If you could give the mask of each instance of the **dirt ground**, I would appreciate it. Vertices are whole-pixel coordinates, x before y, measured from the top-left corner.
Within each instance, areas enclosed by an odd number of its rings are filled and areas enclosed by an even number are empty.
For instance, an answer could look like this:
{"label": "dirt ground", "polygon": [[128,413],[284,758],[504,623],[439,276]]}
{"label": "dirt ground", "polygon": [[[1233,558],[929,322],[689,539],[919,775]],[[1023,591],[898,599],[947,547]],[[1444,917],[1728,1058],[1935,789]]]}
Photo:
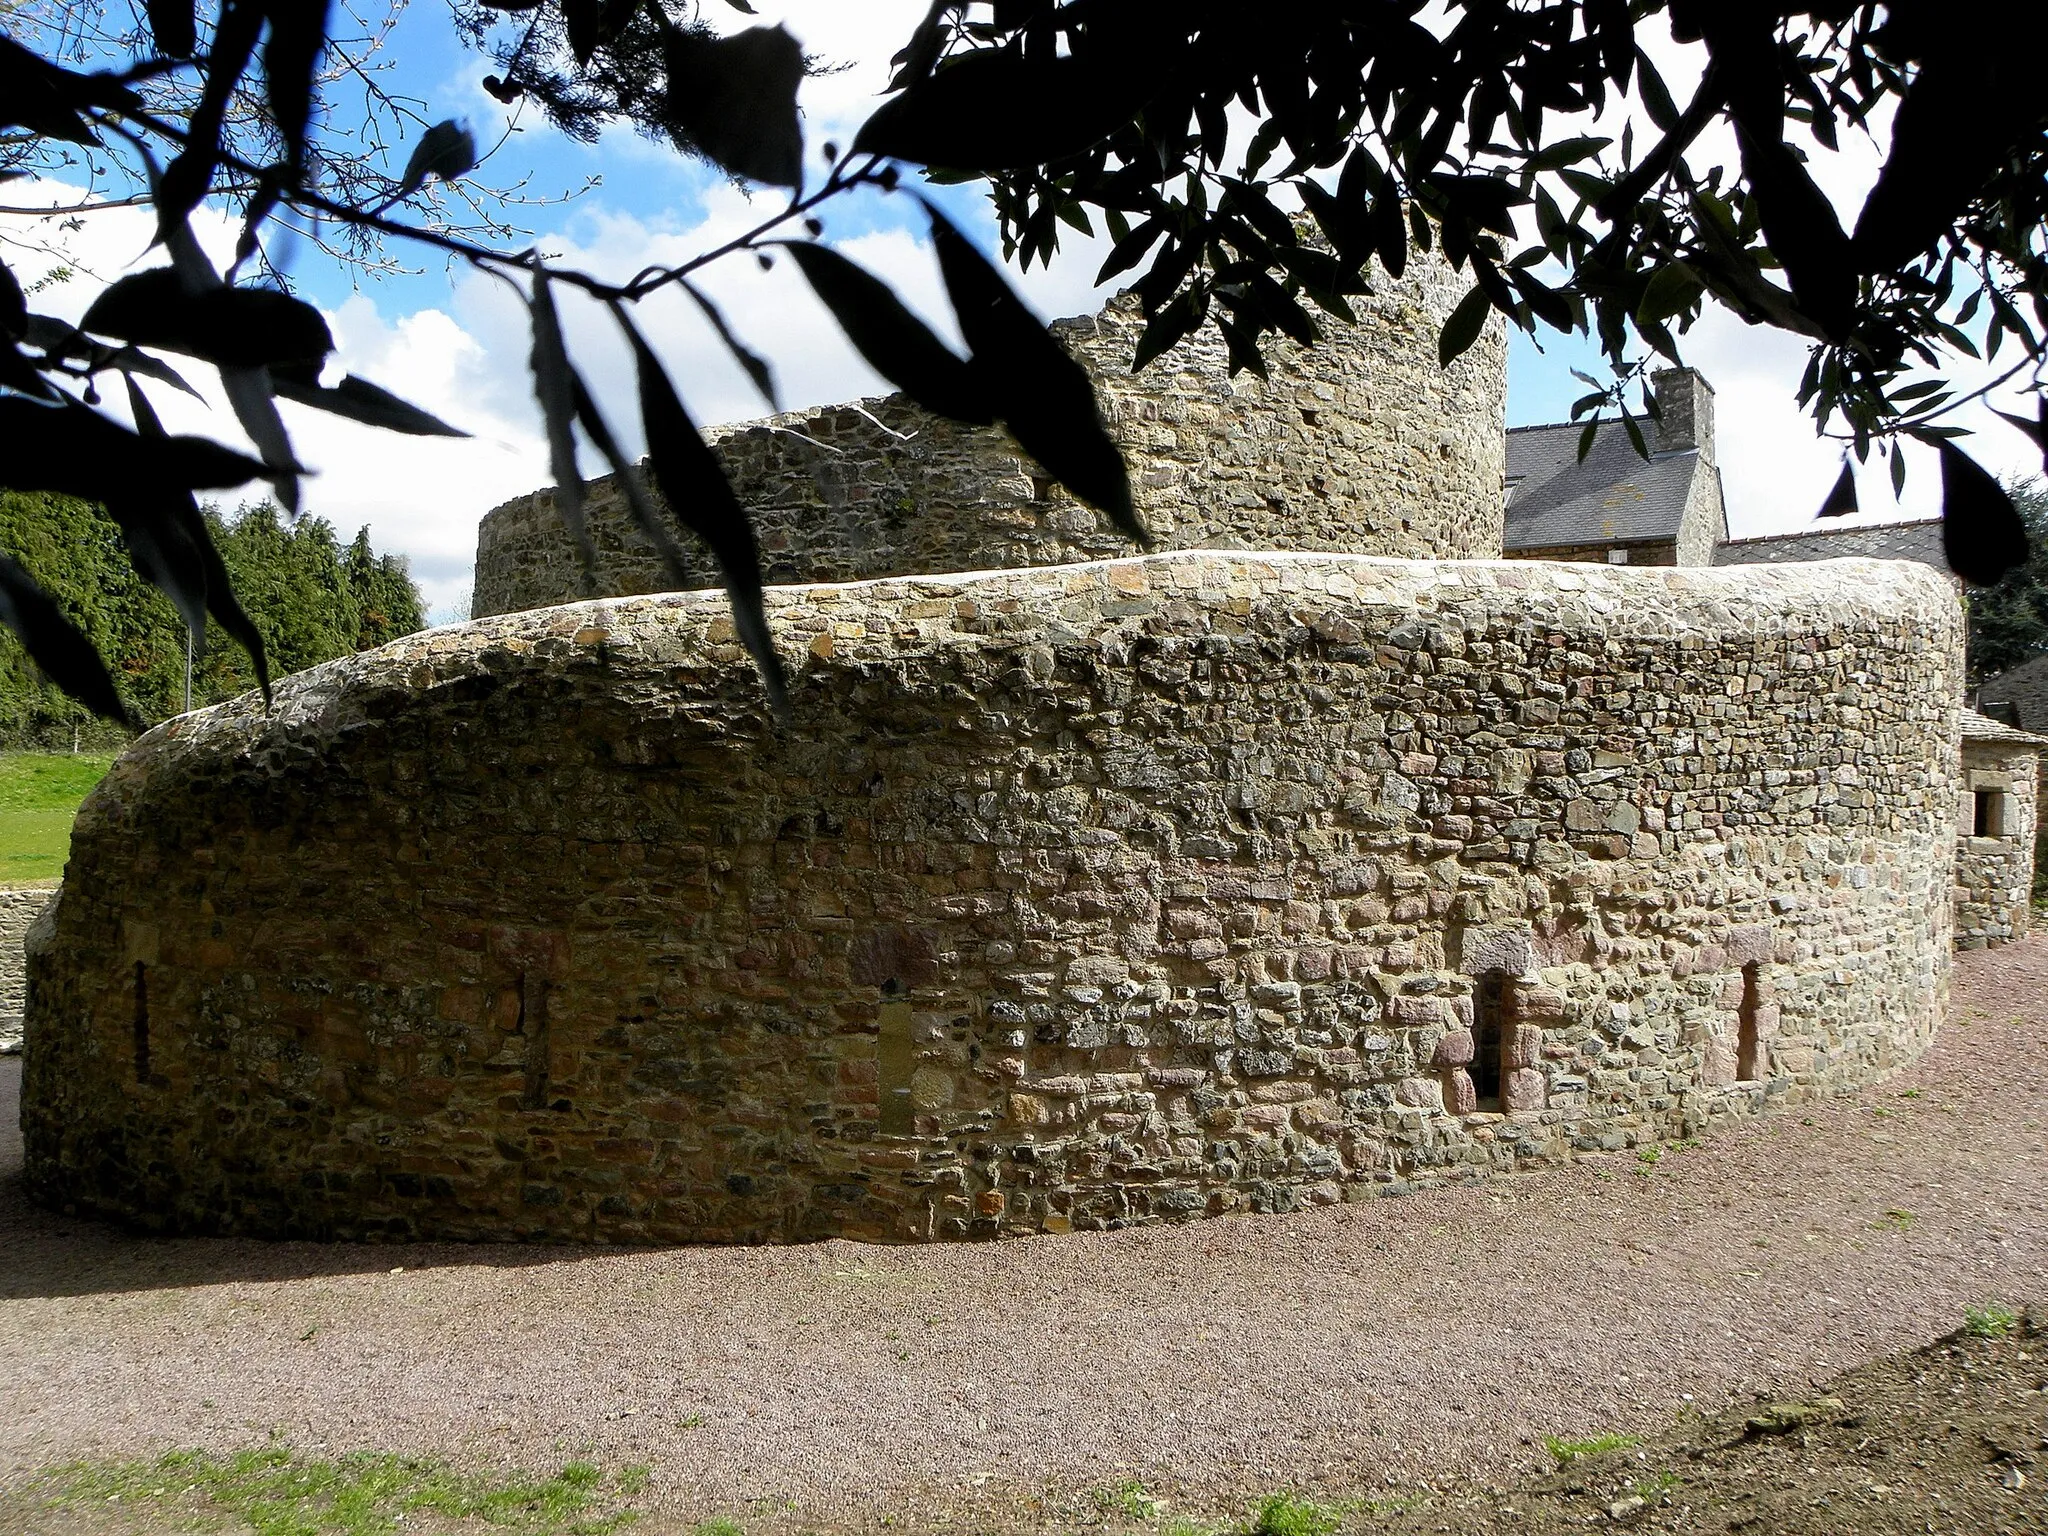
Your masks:
{"label": "dirt ground", "polygon": [[[1648,1162],[1623,1154],[1482,1186],[1294,1215],[964,1247],[610,1250],[352,1246],[146,1239],[32,1208],[21,1194],[12,1061],[0,1075],[0,1529],[97,1530],[38,1504],[37,1476],[57,1463],[281,1444],[312,1458],[369,1450],[547,1472],[570,1456],[649,1471],[636,1530],[687,1531],[716,1516],[754,1530],[1248,1527],[1271,1495],[1266,1536],[1324,1536],[1331,1527],[1453,1533],[1614,1525],[1680,1531],[2048,1531],[2042,1339],[1965,1336],[1917,1354],[1924,1341],[2048,1295],[2048,941],[1960,957],[1951,1025],[1921,1063],[1863,1094],[1771,1115]],[[1824,1406],[1793,1425],[1745,1434],[1759,1399]],[[1549,1445],[1618,1435],[1641,1442],[1556,1468]]]}

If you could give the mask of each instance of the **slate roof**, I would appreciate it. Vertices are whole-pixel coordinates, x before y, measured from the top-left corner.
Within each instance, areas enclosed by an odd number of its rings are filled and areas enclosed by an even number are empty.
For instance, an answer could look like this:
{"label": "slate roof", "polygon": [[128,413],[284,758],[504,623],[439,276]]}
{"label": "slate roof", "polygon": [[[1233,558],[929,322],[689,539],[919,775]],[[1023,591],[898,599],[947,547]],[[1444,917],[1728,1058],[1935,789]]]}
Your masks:
{"label": "slate roof", "polygon": [[1961,736],[1967,741],[2001,742],[2021,746],[2048,746],[2048,738],[2005,724],[1966,707],[1961,712]]}
{"label": "slate roof", "polygon": [[1507,435],[1508,498],[1504,535],[1504,552],[1579,545],[1675,539],[1701,457],[1695,448],[1655,454],[1647,461],[1637,454],[1619,421],[1601,425],[1585,461],[1576,459],[1582,425],[1571,423],[1514,428]]}
{"label": "slate roof", "polygon": [[1948,574],[1949,568],[1943,554],[1940,518],[1915,521],[1834,528],[1818,528],[1797,533],[1723,542],[1714,553],[1714,565],[1799,562],[1849,557],[1920,561]]}
{"label": "slate roof", "polygon": [[2048,656],[2040,656],[1985,678],[1977,691],[1979,706],[1986,713],[2030,731],[2048,729]]}

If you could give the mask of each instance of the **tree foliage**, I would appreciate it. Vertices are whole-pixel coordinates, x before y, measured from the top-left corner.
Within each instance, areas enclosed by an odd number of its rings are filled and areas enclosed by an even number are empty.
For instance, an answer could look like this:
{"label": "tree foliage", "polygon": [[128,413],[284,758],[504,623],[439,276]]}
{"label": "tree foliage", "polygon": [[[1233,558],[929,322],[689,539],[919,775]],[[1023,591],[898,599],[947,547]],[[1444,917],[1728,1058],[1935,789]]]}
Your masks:
{"label": "tree foliage", "polygon": [[[401,560],[374,552],[365,529],[345,545],[319,517],[288,521],[267,501],[226,517],[210,506],[201,515],[275,671],[288,674],[423,628],[421,598]],[[0,491],[0,542],[107,660],[127,712],[144,721],[167,718],[183,709],[187,628],[170,601],[138,576],[124,549],[118,525],[105,512],[73,497]],[[95,719],[42,677],[13,637],[0,636],[0,749],[112,744],[125,734],[117,725]],[[222,701],[258,686],[251,658],[217,626],[208,626],[195,653],[191,690],[195,707]]]}
{"label": "tree foliage", "polygon": [[[566,523],[581,544],[579,442],[620,471],[633,512],[682,582],[679,536],[710,548],[773,703],[782,703],[751,527],[631,309],[651,293],[677,287],[697,304],[772,404],[774,377],[692,279],[712,261],[797,249],[796,267],[874,367],[929,408],[967,422],[1003,421],[1049,474],[1139,540],[1123,466],[1080,377],[987,259],[926,204],[967,357],[952,353],[876,279],[820,245],[818,209],[857,187],[897,190],[909,165],[934,182],[986,178],[1009,253],[1049,261],[1066,227],[1113,237],[1103,279],[1131,272],[1148,318],[1134,366],[1213,324],[1237,367],[1262,371],[1269,337],[1310,344],[1382,273],[1398,277],[1415,249],[1437,250],[1471,282],[1439,338],[1446,364],[1474,341],[1489,317],[1595,336],[1614,370],[1574,406],[1574,418],[1614,409],[1640,444],[1631,394],[1654,361],[1672,358],[1707,302],[1810,341],[1801,401],[1861,458],[1914,438],[1941,449],[1950,561],[1975,581],[1995,581],[2026,554],[2025,531],[2011,500],[1956,444],[1955,408],[1986,391],[1953,383],[1957,363],[1982,358],[2034,392],[2036,412],[2009,420],[2047,449],[2048,219],[2048,9],[2035,0],[1888,0],[1291,0],[1254,8],[1212,0],[936,0],[897,56],[891,98],[811,176],[796,92],[812,61],[780,26],[713,27],[685,0],[459,0],[457,27],[497,68],[483,83],[501,101],[531,100],[572,135],[624,121],[789,200],[749,231],[687,261],[620,281],[551,265],[539,250],[478,239],[431,216],[433,189],[469,183],[479,151],[459,123],[422,124],[402,173],[376,187],[339,169],[319,111],[338,51],[328,0],[151,0],[146,27],[81,57],[0,37],[0,152],[23,162],[85,144],[128,156],[155,207],[166,264],[113,285],[78,331],[30,311],[18,282],[0,277],[0,424],[25,447],[0,470],[8,485],[91,496],[114,510],[139,571],[186,613],[232,622],[192,493],[267,480],[290,509],[298,476],[280,398],[405,432],[453,432],[367,380],[324,381],[333,345],[317,313],[267,280],[259,255],[271,227],[293,219],[436,248],[512,282],[532,315],[531,365]],[[558,294],[608,304],[634,348],[642,423],[675,528],[644,493],[563,343]],[[213,367],[258,457],[122,423],[94,409],[93,379],[120,371],[131,389],[188,387],[164,352]],[[0,610],[50,674],[104,708],[110,695],[93,647],[0,565]],[[1854,218],[1839,216],[1813,165],[1859,134],[1885,143],[1884,165]],[[247,225],[234,270],[215,272],[185,222],[210,197],[239,210]],[[1675,92],[1652,58],[1665,34],[1700,51],[1701,79]]]}
{"label": "tree foliage", "polygon": [[1969,601],[1967,654],[1968,672],[1973,680],[1981,680],[2048,653],[2048,484],[2036,479],[2010,489],[2031,542],[2027,560],[1995,584],[1972,593]]}

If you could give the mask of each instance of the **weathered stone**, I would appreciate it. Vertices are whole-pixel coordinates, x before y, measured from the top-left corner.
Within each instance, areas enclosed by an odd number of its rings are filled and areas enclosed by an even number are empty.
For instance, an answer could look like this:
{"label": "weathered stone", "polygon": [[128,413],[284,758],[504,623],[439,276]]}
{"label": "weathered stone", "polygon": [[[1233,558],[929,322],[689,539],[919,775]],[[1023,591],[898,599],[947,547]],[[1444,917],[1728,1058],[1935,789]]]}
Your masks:
{"label": "weathered stone", "polygon": [[1545,1108],[1547,1083],[1542,1072],[1532,1067],[1520,1067],[1506,1073],[1502,1082],[1502,1108],[1511,1113],[1531,1112]]}
{"label": "weathered stone", "polygon": [[1433,1059],[1433,1065],[1440,1067],[1460,1067],[1469,1065],[1474,1060],[1475,1046],[1473,1035],[1469,1029],[1461,1028],[1446,1032],[1438,1041]]}
{"label": "weathered stone", "polygon": [[[769,625],[792,670],[790,720],[772,722],[718,592],[609,601],[435,630],[284,680],[271,710],[247,698],[166,723],[126,752],[78,818],[70,883],[35,936],[22,1108],[35,1198],[178,1230],[341,1236],[734,1241],[958,1235],[1298,1204],[1341,1177],[1415,1186],[1502,1164],[1503,1144],[1462,1066],[1431,1066],[1440,1037],[1472,1006],[1458,932],[1526,926],[1542,980],[1505,989],[1503,1024],[1542,1023],[1543,1062],[1508,1068],[1501,1104],[1536,1104],[1555,1148],[1687,1133],[1705,1093],[1732,1108],[1841,1090],[1918,1051],[1944,1007],[1953,861],[1960,614],[1939,576],[1881,562],[1723,569],[1595,568],[1196,551],[1118,563],[770,591]],[[1695,959],[1745,927],[1770,931],[1754,1012],[1766,1092],[1720,1093],[1668,1028],[1721,993],[1714,974],[1675,976],[1676,935]],[[1562,836],[1560,805],[1662,806],[1667,830],[1602,854]],[[1392,819],[1371,793],[1385,753],[1407,754],[1427,820]],[[1512,799],[1458,743],[1481,734],[1537,771]],[[1813,760],[1856,764],[1859,796],[1822,801]],[[1109,754],[1140,753],[1172,769],[1111,782]],[[1729,707],[1727,676],[1798,677]],[[1469,845],[1430,835],[1449,807],[1475,822]],[[1369,1173],[1342,1158],[1350,1135],[1387,1149]],[[1209,911],[1215,932],[1184,936],[1167,913]],[[1329,949],[1349,957],[1310,980],[1297,957]],[[153,961],[134,957],[134,923],[156,927]],[[1628,687],[1587,686],[1584,657]],[[1552,720],[1523,725],[1529,698],[1553,703]],[[1030,1189],[990,1216],[982,1194]],[[1391,996],[1377,1050],[1361,1035]],[[1361,933],[1353,901],[1386,905]]]}
{"label": "weathered stone", "polygon": [[1465,929],[1461,939],[1460,971],[1468,975],[1477,976],[1500,971],[1510,978],[1522,977],[1534,969],[1531,933],[1524,925]]}

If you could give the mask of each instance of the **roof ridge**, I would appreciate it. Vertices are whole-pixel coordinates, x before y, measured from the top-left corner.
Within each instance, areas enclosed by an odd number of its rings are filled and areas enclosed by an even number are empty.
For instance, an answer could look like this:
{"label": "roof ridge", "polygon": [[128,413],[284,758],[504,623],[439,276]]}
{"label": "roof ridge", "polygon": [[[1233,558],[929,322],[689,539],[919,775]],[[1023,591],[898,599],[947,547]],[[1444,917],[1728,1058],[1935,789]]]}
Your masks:
{"label": "roof ridge", "polygon": [[1722,541],[1722,547],[1741,544],[1762,544],[1804,538],[1878,532],[1886,530],[1923,527],[1941,523],[1939,514],[1929,517],[1881,523],[1856,524],[1838,527],[1815,527],[1791,532],[1726,539]]}

